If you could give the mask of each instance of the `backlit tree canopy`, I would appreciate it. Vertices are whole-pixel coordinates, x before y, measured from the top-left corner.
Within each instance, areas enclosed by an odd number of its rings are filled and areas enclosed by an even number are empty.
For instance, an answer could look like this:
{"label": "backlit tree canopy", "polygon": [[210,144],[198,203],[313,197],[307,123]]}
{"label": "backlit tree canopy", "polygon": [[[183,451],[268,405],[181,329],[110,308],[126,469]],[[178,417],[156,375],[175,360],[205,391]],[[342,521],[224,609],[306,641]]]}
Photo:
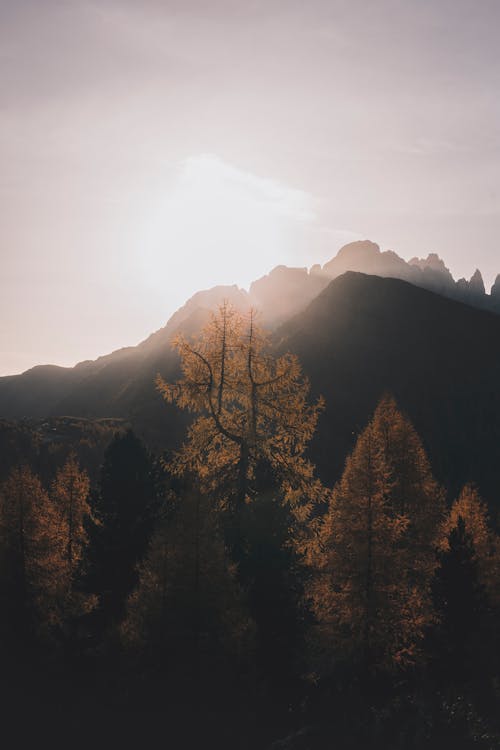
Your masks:
{"label": "backlit tree canopy", "polygon": [[157,384],[165,399],[199,414],[189,429],[188,439],[174,460],[171,469],[176,473],[194,472],[208,489],[227,487],[239,506],[252,493],[251,484],[257,464],[265,461],[279,480],[288,502],[314,490],[313,467],[304,456],[305,449],[314,432],[322,403],[321,398],[314,404],[308,403],[309,385],[301,370],[297,357],[291,354],[276,357],[270,352],[269,337],[256,323],[254,311],[245,317],[225,303],[212,317],[199,336],[190,341],[181,335],[173,341],[181,357],[183,377],[172,385],[159,378]]}
{"label": "backlit tree canopy", "polygon": [[380,402],[371,421],[359,437],[351,456],[347,459],[343,476],[333,491],[328,511],[323,520],[316,552],[317,577],[313,590],[313,602],[326,654],[338,658],[349,653],[367,668],[411,663],[415,661],[425,630],[433,620],[430,584],[436,565],[436,550],[440,542],[444,508],[442,491],[432,476],[428,460],[419,438],[410,422],[398,409],[392,397],[385,397]]}

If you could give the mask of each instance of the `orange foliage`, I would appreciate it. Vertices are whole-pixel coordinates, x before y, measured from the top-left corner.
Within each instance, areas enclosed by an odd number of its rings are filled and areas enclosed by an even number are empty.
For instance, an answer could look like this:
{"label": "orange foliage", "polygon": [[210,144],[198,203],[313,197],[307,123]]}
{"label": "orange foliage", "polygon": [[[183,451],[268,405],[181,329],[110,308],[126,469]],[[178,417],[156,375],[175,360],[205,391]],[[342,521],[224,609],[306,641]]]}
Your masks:
{"label": "orange foliage", "polygon": [[459,517],[463,521],[465,529],[471,540],[480,581],[484,586],[493,604],[500,605],[500,539],[490,528],[486,504],[482,500],[477,489],[471,484],[467,484],[462,490],[459,497],[453,504],[444,524],[445,541],[443,545],[446,549],[448,535],[458,526]]}
{"label": "orange foliage", "polygon": [[318,623],[319,639],[325,658],[335,660],[349,655],[369,668],[411,663],[416,659],[425,628],[433,619],[430,592],[430,581],[436,565],[435,549],[438,543],[443,513],[443,493],[432,477],[428,460],[417,434],[409,421],[397,408],[393,399],[386,397],[379,404],[372,420],[360,436],[352,454],[347,460],[343,476],[332,493],[328,511],[321,525],[318,542],[312,550],[311,560],[317,570],[312,599]]}
{"label": "orange foliage", "polygon": [[3,575],[2,588],[10,597],[7,605],[12,623],[22,629],[36,628],[45,632],[61,621],[60,599],[64,573],[60,517],[42,487],[38,478],[26,467],[15,468],[0,490],[0,532],[3,563]]}
{"label": "orange foliage", "polygon": [[308,403],[309,385],[301,370],[297,357],[291,354],[275,357],[270,352],[269,337],[256,323],[253,311],[245,318],[229,305],[223,304],[198,337],[190,341],[179,335],[173,342],[181,357],[183,377],[174,384],[168,384],[158,376],[157,385],[164,398],[199,415],[189,429],[188,439],[169,467],[177,475],[192,473],[198,477],[204,489],[232,496],[238,505],[250,498],[250,484],[257,463],[264,459],[278,478],[287,501],[303,509],[304,498],[321,494],[320,485],[313,479],[313,467],[304,456],[304,451],[315,430],[319,413],[323,407],[322,399],[312,405]]}

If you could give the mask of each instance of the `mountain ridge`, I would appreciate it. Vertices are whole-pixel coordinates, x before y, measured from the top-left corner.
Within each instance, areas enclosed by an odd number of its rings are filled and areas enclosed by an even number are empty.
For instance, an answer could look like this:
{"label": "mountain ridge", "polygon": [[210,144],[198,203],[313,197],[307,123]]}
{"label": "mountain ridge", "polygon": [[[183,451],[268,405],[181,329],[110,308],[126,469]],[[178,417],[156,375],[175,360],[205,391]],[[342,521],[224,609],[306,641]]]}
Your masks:
{"label": "mountain ridge", "polygon": [[197,292],[170,316],[166,324],[135,345],[125,346],[91,360],[83,360],[71,367],[48,364],[37,365],[17,375],[0,376],[0,382],[32,372],[42,373],[41,368],[56,368],[61,371],[92,369],[104,366],[112,360],[125,359],[139,352],[148,352],[161,340],[168,340],[179,327],[192,328],[187,322],[192,315],[202,310],[213,309],[225,299],[241,310],[253,307],[260,311],[265,325],[273,329],[308,305],[331,281],[346,272],[353,271],[383,277],[396,278],[474,306],[500,313],[500,273],[492,285],[490,294],[486,293],[481,273],[477,268],[469,281],[463,278],[456,281],[442,259],[435,253],[429,253],[426,259],[414,257],[407,262],[391,250],[381,251],[379,245],[369,240],[359,240],[343,246],[334,257],[323,265],[315,264],[309,268],[278,265],[269,272],[251,283],[248,292],[236,285],[220,285]]}
{"label": "mountain ridge", "polygon": [[248,292],[234,285],[214,287],[197,293],[172,315],[167,324],[135,346],[121,348],[97,359],[80,362],[74,368],[64,368],[53,365],[39,365],[21,374],[0,378],[0,417],[9,419],[38,418],[71,414],[87,418],[110,417],[133,419],[144,425],[150,420],[155,421],[154,410],[159,406],[159,397],[156,393],[150,398],[145,396],[158,372],[170,379],[178,374],[178,358],[169,346],[172,336],[181,331],[189,335],[200,329],[214,307],[226,299],[243,312],[252,306],[260,308],[262,323],[275,331],[302,312],[328,288],[332,281],[362,266],[380,272],[375,276],[395,279],[394,273],[410,275],[412,281],[401,280],[411,285],[432,291],[446,297],[494,314],[491,300],[500,300],[500,275],[493,286],[495,295],[485,296],[482,280],[475,273],[472,284],[456,282],[442,260],[433,253],[426,259],[412,259],[408,263],[391,251],[381,252],[378,245],[366,240],[345,245],[337,255],[322,267],[317,265],[309,269],[278,266],[268,274],[253,282]]}
{"label": "mountain ridge", "polygon": [[[346,457],[382,395],[390,391],[413,422],[427,447],[436,476],[454,497],[465,482],[475,482],[492,508],[498,508],[497,490],[500,479],[500,316],[442,296],[398,279],[380,277],[348,271],[335,279],[302,311],[274,330],[271,340],[276,353],[287,351],[296,353],[311,384],[312,396],[323,395],[327,404],[309,451],[321,478],[329,487],[338,479]],[[94,374],[86,370],[85,377],[61,394],[57,385],[48,395],[58,395],[46,410],[39,410],[38,417],[75,417],[96,420],[107,418],[126,420],[155,451],[176,450],[185,437],[191,416],[164,402],[156,390],[154,380],[158,371],[170,382],[180,375],[178,354],[158,339],[154,349],[133,358],[109,363]],[[209,311],[200,316],[199,309],[180,322],[198,328]],[[23,408],[40,406],[40,399],[22,394]],[[0,407],[6,403],[0,386]]]}

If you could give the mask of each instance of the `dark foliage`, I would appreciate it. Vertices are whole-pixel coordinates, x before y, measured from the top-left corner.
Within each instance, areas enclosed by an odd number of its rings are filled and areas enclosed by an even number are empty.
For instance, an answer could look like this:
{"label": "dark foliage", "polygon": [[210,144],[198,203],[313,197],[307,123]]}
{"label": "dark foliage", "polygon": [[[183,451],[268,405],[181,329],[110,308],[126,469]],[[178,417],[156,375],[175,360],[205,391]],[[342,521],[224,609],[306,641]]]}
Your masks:
{"label": "dark foliage", "polygon": [[117,434],[106,450],[101,471],[99,491],[94,495],[95,513],[100,523],[94,529],[90,552],[89,588],[101,596],[101,613],[105,625],[116,624],[123,615],[126,599],[137,581],[137,565],[144,555],[152,532],[162,490],[160,469],[143,442],[130,429],[123,434]]}

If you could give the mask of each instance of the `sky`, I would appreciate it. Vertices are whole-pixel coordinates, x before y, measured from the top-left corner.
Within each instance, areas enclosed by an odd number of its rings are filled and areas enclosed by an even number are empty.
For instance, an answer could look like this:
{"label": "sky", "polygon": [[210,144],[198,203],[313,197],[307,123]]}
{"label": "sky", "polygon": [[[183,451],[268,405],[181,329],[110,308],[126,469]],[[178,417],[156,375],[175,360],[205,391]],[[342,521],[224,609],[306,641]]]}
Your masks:
{"label": "sky", "polygon": [[245,286],[280,263],[305,267],[328,261],[348,240],[368,238],[406,258],[438,252],[457,279],[481,269],[488,288],[500,270],[500,2],[494,0],[157,0],[0,0],[0,375],[17,373],[42,362],[68,366],[137,342],[166,323],[170,315],[195,291],[223,282]]}

